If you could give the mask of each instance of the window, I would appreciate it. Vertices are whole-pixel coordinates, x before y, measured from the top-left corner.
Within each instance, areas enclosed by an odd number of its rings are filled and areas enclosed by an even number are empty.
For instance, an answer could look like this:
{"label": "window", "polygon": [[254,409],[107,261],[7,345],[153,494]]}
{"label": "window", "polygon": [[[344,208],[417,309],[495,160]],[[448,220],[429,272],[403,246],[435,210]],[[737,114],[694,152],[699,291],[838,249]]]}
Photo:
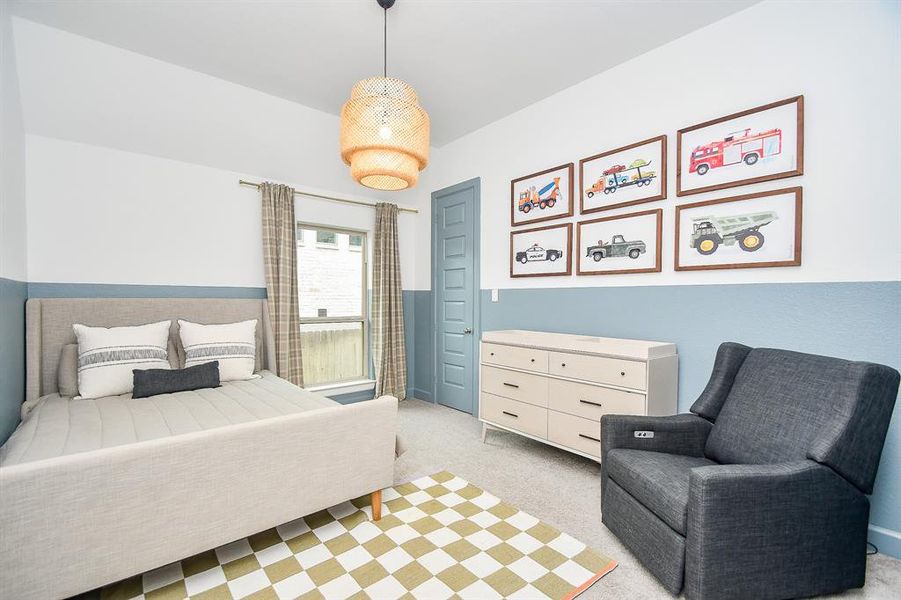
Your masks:
{"label": "window", "polygon": [[366,233],[299,224],[304,238],[317,240],[315,244],[298,244],[298,285],[304,382],[306,386],[324,385],[368,378],[367,273]]}
{"label": "window", "polygon": [[315,231],[317,244],[330,246],[333,247],[337,247],[337,232],[332,231],[317,229]]}

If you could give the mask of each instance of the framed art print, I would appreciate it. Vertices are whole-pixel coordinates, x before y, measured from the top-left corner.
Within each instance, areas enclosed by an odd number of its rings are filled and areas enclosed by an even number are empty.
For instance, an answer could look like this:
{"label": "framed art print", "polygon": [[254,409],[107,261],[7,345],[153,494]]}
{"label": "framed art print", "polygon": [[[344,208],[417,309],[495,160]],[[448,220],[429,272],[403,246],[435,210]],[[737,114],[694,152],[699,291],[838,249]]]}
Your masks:
{"label": "framed art print", "polygon": [[677,134],[677,195],[681,196],[799,175],[803,174],[803,96],[798,96],[723,117],[679,130]]}
{"label": "framed art print", "polygon": [[606,217],[579,222],[577,232],[577,249],[579,254],[577,262],[577,275],[598,275],[661,272],[662,208],[646,211]]}
{"label": "framed art print", "polygon": [[612,150],[580,160],[579,167],[580,191],[580,212],[584,214],[659,200],[666,198],[666,135],[656,137]]}
{"label": "framed art print", "polygon": [[510,233],[510,276],[514,278],[519,277],[530,277],[570,275],[572,271],[571,243],[572,239],[572,223],[547,226],[524,230],[515,230]]}
{"label": "framed art print", "polygon": [[573,215],[573,162],[515,179],[511,181],[511,226],[518,226],[566,217]]}
{"label": "framed art print", "polygon": [[802,204],[802,187],[794,187],[712,200],[677,206],[675,216],[675,271],[697,270],[795,266],[801,265]]}

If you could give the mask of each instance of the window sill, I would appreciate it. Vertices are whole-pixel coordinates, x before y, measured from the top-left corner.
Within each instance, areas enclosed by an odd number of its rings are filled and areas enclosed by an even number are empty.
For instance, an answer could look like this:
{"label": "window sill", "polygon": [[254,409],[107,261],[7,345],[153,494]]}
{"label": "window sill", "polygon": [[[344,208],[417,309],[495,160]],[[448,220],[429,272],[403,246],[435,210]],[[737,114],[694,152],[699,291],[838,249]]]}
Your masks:
{"label": "window sill", "polygon": [[362,379],[345,382],[324,384],[303,388],[311,392],[331,392],[350,393],[373,390],[375,386],[375,381],[370,379]]}

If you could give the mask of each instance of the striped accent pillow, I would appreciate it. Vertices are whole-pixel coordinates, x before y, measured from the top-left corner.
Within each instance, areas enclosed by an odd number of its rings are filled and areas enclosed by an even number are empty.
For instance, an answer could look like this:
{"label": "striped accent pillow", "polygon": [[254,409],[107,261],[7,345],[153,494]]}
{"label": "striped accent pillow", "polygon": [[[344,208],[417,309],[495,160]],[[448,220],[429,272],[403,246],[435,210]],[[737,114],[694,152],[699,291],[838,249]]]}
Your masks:
{"label": "striped accent pillow", "polygon": [[171,321],[162,321],[146,325],[106,328],[74,324],[73,327],[78,344],[77,370],[79,398],[97,398],[131,393],[133,386],[133,369],[170,369],[168,358],[168,340]]}
{"label": "striped accent pillow", "polygon": [[214,361],[219,361],[220,382],[254,378],[255,356],[256,349],[255,336],[257,319],[237,323],[204,325],[178,319],[180,337],[185,353],[185,368]]}

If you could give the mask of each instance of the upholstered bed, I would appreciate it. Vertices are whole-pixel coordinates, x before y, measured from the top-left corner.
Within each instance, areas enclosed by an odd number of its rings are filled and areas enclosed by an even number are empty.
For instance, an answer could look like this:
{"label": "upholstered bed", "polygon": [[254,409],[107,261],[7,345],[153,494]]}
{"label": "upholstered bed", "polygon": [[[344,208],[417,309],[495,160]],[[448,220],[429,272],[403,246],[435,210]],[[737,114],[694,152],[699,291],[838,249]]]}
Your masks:
{"label": "upholstered bed", "polygon": [[[0,451],[0,596],[12,598],[57,598],[77,594],[154,568],[388,486],[393,484],[397,399],[388,396],[346,407],[297,387],[267,371],[274,355],[265,300],[183,299],[31,299],[27,305],[27,388],[22,423]],[[57,376],[61,347],[74,342],[73,323],[110,327],[181,318],[203,323],[221,323],[258,318],[258,379],[222,383],[222,387],[133,399],[130,394],[96,399],[72,399],[58,394]]]}

